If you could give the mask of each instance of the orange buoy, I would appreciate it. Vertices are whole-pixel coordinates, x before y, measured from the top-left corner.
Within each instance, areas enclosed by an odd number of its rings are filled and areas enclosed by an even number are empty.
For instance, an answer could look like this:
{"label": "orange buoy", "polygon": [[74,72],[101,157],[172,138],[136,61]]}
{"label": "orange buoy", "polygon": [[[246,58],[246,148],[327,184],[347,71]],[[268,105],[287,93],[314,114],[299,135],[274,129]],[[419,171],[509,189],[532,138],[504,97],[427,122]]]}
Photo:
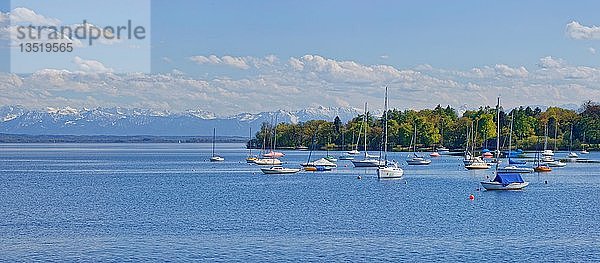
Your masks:
{"label": "orange buoy", "polygon": [[473,194],[470,194],[469,198],[470,200],[474,200],[475,198]]}

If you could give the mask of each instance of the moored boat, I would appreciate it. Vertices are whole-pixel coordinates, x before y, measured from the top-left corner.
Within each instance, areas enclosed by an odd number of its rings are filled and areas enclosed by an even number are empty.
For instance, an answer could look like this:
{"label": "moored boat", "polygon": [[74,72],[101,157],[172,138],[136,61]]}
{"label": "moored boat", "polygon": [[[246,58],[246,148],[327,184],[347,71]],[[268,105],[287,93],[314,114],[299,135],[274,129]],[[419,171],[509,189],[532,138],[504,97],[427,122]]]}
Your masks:
{"label": "moored boat", "polygon": [[388,103],[388,98],[387,93],[388,89],[386,86],[385,91],[384,114],[384,120],[385,118],[384,127],[384,146],[383,150],[384,164],[382,167],[378,167],[377,171],[377,175],[379,179],[390,179],[401,178],[403,175],[403,169],[401,169],[395,161],[389,163],[387,157],[388,135],[388,111],[387,107]]}
{"label": "moored boat", "polygon": [[265,168],[261,168],[261,171],[265,174],[291,174],[296,173],[300,171],[300,169],[294,168],[285,168],[281,166],[272,166],[274,167]]}

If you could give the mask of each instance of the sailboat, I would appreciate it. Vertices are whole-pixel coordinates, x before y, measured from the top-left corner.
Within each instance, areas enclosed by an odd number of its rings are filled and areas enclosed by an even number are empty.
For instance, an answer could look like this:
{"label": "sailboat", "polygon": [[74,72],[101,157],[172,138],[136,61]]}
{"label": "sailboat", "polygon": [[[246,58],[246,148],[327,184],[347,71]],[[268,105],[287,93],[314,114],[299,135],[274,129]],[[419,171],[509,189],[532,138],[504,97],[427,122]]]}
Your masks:
{"label": "sailboat", "polygon": [[383,179],[400,178],[403,176],[403,171],[398,165],[396,161],[388,162],[387,156],[388,134],[388,89],[386,86],[385,91],[384,114],[385,121],[384,132],[384,149],[383,147],[384,166],[377,169],[377,174],[379,179]]}
{"label": "sailboat", "polygon": [[[483,187],[487,190],[518,190],[522,189],[530,183],[524,181],[520,173],[498,173],[499,162],[496,162],[496,168],[495,175],[493,179],[489,181],[484,181],[480,182]],[[497,113],[497,134],[496,151],[499,157],[500,139],[500,103],[500,99],[498,96]]]}
{"label": "sailboat", "polygon": [[[282,160],[276,159],[279,157],[273,157],[276,155],[263,154],[263,158],[259,158],[254,161],[255,164],[260,165],[268,165],[277,166],[282,164]],[[273,153],[276,146],[276,137],[277,139],[276,132],[276,125],[274,128],[274,136],[272,148],[271,153]],[[265,135],[263,138],[263,149],[265,149],[266,137]]]}
{"label": "sailboat", "polygon": [[[567,164],[559,160],[555,160],[553,157],[554,155],[554,151],[550,149],[547,149],[547,144],[548,136],[547,125],[546,123],[545,130],[545,136],[544,149],[541,154],[541,162],[543,162],[546,166],[551,167],[563,167]],[[558,126],[558,122],[555,122],[555,130],[554,149],[556,149],[557,133]],[[536,170],[542,171],[547,170],[549,170],[545,167],[541,167]],[[538,165],[536,165],[536,168],[540,166],[538,160]],[[535,158],[539,159],[538,157]]]}
{"label": "sailboat", "polygon": [[253,149],[252,140],[252,128],[250,128],[250,142],[248,155],[246,159],[246,162],[249,163],[254,163],[257,159],[258,161],[258,157],[252,154],[252,147]]}
{"label": "sailboat", "polygon": [[313,136],[310,150],[307,161],[308,162],[300,164],[305,170],[306,171],[328,171],[333,169],[337,167],[337,164],[333,163],[329,161],[324,158],[321,158],[315,161],[310,161],[312,154],[313,151],[316,146],[315,139],[316,141],[316,136],[318,129],[318,127],[317,127]]}
{"label": "sailboat", "polygon": [[351,160],[352,164],[353,162],[354,167],[378,167],[384,165],[383,161],[377,160],[379,159],[375,159],[370,155],[368,154],[367,149],[367,116],[368,112],[367,111],[367,103],[365,103],[365,111],[363,118],[363,122],[362,126],[364,126],[364,158],[361,160]]}
{"label": "sailboat", "polygon": [[[443,119],[440,125],[440,127],[441,133],[440,131],[441,137],[440,144],[437,148],[436,152],[432,153],[430,156],[434,157],[438,157],[442,155],[448,155],[450,154],[450,150],[447,148],[443,146],[444,140],[444,129],[443,123],[444,125]],[[435,154],[436,153],[438,154]]]}
{"label": "sailboat", "polygon": [[358,145],[361,137],[360,137],[362,129],[362,125],[361,125],[356,143],[355,145],[354,143],[354,139],[355,139],[354,135],[354,131],[353,133],[352,142],[355,146],[355,148],[349,151],[347,151],[347,154],[353,155],[357,155],[361,153],[358,150]]}
{"label": "sailboat", "polygon": [[429,165],[432,161],[424,158],[424,157],[417,155],[416,151],[417,135],[416,125],[416,121],[415,121],[413,138],[411,141],[411,143],[413,147],[413,157],[409,159],[406,160],[407,164],[410,165]]}
{"label": "sailboat", "polygon": [[538,141],[536,145],[536,154],[535,156],[536,164],[534,167],[534,171],[537,172],[548,172],[552,171],[551,167],[547,164],[549,163],[542,163],[540,159],[540,153],[538,149],[539,143],[539,138]]}
{"label": "sailboat", "polygon": [[585,144],[586,134],[584,130],[583,132],[583,136],[582,151],[581,149],[580,154],[589,154],[589,150],[588,152],[585,148]]}
{"label": "sailboat", "polygon": [[270,158],[280,158],[284,156],[286,154],[279,152],[277,152],[275,151],[277,139],[277,120],[278,116],[276,113],[275,117],[274,128],[273,144],[270,152],[263,154],[263,157]]}
{"label": "sailboat", "polygon": [[571,122],[570,133],[570,137],[569,154],[567,156],[571,161],[575,161],[578,157],[577,153],[576,153],[572,151],[573,137],[573,125]]}
{"label": "sailboat", "polygon": [[[513,126],[514,118],[514,111],[512,111],[511,114],[511,119],[510,128],[509,139],[508,160],[508,166],[506,166],[502,168],[497,169],[498,174],[499,173],[530,173],[534,171],[534,169],[532,168],[522,166],[518,166],[514,165],[515,163],[511,161],[512,141]],[[523,163],[520,164],[524,164],[524,161]]]}
{"label": "sailboat", "polygon": [[215,148],[216,132],[216,128],[213,128],[213,133],[212,150],[212,156],[210,159],[211,162],[220,162],[224,161],[224,158],[220,156],[215,154]]}
{"label": "sailboat", "polygon": [[544,144],[544,148],[542,154],[542,156],[554,156],[554,152],[552,150],[548,149],[547,150],[548,136],[548,126],[546,123],[545,127]]}

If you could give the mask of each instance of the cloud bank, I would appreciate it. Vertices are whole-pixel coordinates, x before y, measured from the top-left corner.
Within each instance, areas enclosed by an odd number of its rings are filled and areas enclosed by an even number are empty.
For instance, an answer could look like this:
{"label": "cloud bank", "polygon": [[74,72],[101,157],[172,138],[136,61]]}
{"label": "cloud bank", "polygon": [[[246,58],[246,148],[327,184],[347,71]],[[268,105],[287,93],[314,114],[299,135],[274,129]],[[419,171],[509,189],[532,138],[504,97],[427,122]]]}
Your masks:
{"label": "cloud bank", "polygon": [[134,107],[179,111],[194,108],[227,115],[243,112],[256,112],[280,109],[299,109],[316,105],[359,108],[367,100],[373,108],[382,108],[383,86],[390,87],[390,106],[402,109],[431,107],[440,104],[448,104],[456,107],[466,104],[473,107],[481,105],[493,105],[498,94],[503,97],[504,105],[508,107],[537,104],[544,105],[579,104],[590,98],[600,98],[600,68],[571,65],[562,59],[549,56],[541,58],[535,68],[499,64],[475,68],[463,71],[440,69],[425,65],[410,69],[400,69],[390,65],[367,65],[354,61],[335,59],[313,54],[301,56],[281,59],[271,55],[266,57],[199,55],[188,58],[202,67],[228,67],[232,70],[242,70],[253,69],[254,73],[237,78],[214,76],[201,78],[187,75],[180,71],[161,74],[114,74],[110,68],[97,61],[77,57],[72,60],[80,70],[73,72],[65,70],[49,69],[25,76],[4,73],[0,75],[0,105],[17,104],[35,108],[46,107],[84,107],[111,106]]}

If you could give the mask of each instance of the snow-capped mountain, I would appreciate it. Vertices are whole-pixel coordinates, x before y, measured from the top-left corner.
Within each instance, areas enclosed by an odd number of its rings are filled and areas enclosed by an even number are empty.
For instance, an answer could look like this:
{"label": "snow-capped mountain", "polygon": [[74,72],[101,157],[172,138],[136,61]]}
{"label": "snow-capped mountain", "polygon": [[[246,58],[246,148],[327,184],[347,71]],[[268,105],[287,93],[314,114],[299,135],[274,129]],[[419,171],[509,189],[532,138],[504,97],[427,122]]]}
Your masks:
{"label": "snow-capped mountain", "polygon": [[214,126],[220,136],[248,136],[250,127],[255,133],[263,122],[273,122],[277,117],[277,122],[295,123],[317,119],[332,121],[338,115],[342,121],[346,121],[363,112],[359,110],[350,108],[316,107],[294,111],[280,110],[274,112],[248,113],[243,113],[232,116],[219,117],[213,113],[202,110],[189,110],[181,112],[174,112],[145,109],[115,107],[111,108],[78,109],[70,107],[54,108],[48,108],[41,110],[33,110],[18,106],[1,106],[0,111],[0,133],[42,135],[151,135],[172,136],[195,135],[210,135]]}

